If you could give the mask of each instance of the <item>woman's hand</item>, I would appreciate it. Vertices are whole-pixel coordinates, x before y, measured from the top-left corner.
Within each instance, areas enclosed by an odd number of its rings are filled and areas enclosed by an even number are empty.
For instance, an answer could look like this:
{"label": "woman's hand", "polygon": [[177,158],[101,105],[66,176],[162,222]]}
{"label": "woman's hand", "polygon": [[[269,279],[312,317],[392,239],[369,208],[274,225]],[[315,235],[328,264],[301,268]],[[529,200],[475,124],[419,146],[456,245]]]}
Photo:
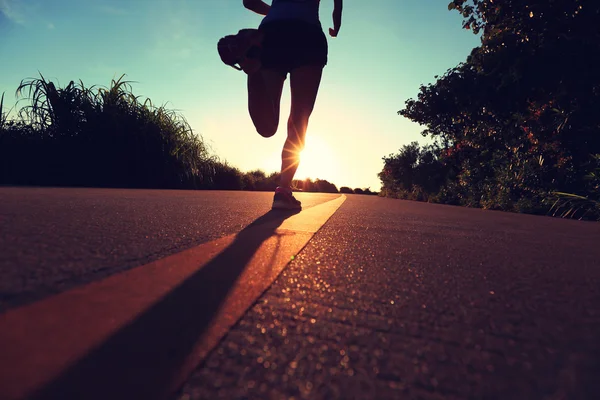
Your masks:
{"label": "woman's hand", "polygon": [[332,17],[333,17],[333,25],[334,27],[329,29],[329,34],[330,32],[331,37],[336,37],[338,36],[342,21],[343,0],[334,0],[334,9]]}

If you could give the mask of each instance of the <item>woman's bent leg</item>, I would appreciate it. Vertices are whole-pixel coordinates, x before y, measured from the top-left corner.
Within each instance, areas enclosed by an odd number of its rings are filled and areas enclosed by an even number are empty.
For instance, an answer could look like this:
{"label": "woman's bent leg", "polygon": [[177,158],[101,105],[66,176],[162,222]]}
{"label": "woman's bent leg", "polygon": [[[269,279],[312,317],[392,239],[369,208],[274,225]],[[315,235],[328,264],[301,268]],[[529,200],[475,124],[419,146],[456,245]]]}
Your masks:
{"label": "woman's bent leg", "polygon": [[278,127],[280,112],[280,103],[283,86],[285,79],[280,72],[270,69],[264,69],[248,75],[248,107],[250,115],[258,133],[264,137],[272,137],[276,132]]}

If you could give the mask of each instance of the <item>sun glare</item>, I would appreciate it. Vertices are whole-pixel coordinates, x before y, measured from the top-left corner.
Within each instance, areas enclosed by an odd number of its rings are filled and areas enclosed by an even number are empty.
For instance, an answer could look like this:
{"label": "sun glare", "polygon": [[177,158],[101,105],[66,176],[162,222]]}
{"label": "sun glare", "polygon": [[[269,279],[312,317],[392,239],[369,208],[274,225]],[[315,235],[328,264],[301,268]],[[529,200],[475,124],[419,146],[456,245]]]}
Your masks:
{"label": "sun glare", "polygon": [[338,174],[338,165],[334,152],[327,142],[314,134],[307,135],[305,147],[301,154],[301,161],[294,179],[303,180],[307,178],[313,179],[324,179],[336,184],[335,179]]}

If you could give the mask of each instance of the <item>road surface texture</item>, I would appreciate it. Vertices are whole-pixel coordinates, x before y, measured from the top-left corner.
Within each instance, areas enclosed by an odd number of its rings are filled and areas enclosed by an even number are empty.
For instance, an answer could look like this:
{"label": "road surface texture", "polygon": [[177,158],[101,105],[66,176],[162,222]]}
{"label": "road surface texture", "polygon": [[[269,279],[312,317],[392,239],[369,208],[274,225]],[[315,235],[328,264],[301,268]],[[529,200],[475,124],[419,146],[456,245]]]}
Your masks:
{"label": "road surface texture", "polygon": [[204,362],[180,392],[178,399],[394,399],[600,399],[600,228],[598,224],[357,196],[351,196]]}
{"label": "road surface texture", "polygon": [[[22,305],[85,283],[123,271],[239,231],[270,209],[273,193],[261,192],[238,192],[82,189],[0,188],[0,285],[0,312],[14,306]],[[301,194],[298,195],[307,208],[335,198],[334,194]]]}
{"label": "road surface texture", "polygon": [[[272,194],[266,193],[4,188],[0,190],[0,294],[0,377],[0,398],[18,398],[20,379],[35,388],[31,399],[111,398],[232,399],[598,399],[600,392],[600,224],[360,196],[301,194],[306,209],[297,215],[268,214]],[[45,365],[57,369],[44,376]]]}

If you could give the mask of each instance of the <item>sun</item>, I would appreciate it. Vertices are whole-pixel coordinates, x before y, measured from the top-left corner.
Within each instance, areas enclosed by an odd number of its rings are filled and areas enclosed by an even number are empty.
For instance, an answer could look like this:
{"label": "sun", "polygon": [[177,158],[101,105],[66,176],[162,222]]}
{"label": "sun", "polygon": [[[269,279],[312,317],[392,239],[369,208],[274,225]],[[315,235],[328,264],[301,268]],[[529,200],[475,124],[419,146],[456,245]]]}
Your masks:
{"label": "sun", "polygon": [[307,136],[304,149],[301,154],[300,159],[300,164],[295,176],[295,179],[303,180],[307,178],[313,179],[325,179],[335,184],[334,180],[338,174],[338,163],[334,152],[329,144],[323,139],[317,135],[313,134]]}

